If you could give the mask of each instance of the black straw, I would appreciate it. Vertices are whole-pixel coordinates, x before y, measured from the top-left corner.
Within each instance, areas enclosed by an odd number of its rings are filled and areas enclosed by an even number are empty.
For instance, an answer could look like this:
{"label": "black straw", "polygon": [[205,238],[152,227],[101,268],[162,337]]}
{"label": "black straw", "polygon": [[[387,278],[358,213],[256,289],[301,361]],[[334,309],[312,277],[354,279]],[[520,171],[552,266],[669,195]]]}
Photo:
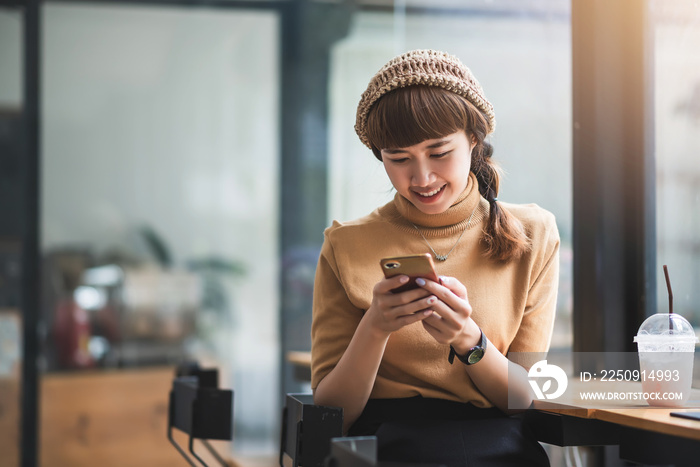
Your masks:
{"label": "black straw", "polygon": [[673,323],[670,315],[673,314],[673,295],[669,275],[667,265],[663,265],[663,267],[669,298],[669,329],[672,330],[674,329]]}

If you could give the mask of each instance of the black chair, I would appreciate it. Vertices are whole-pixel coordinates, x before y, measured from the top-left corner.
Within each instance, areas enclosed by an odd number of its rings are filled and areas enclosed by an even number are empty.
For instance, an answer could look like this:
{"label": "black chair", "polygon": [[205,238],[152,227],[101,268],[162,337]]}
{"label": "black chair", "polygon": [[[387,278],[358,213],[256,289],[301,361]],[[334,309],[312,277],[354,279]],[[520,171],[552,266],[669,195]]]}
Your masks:
{"label": "black chair", "polygon": [[331,440],[330,453],[326,460],[326,467],[374,467],[377,463],[377,438],[373,436],[367,436],[365,437],[348,437],[334,438]]}
{"label": "black chair", "polygon": [[178,445],[172,435],[172,429],[176,428],[189,435],[189,453],[204,466],[208,465],[194,452],[194,439],[199,439],[216,460],[223,466],[229,465],[216,451],[207,440],[232,440],[233,391],[218,389],[218,371],[214,369],[201,369],[198,365],[189,363],[178,368],[169,397],[168,428],[168,439],[192,467],[198,467],[187,454],[183,448]]}
{"label": "black chair", "polygon": [[290,459],[292,467],[323,467],[331,449],[330,445],[331,439],[342,436],[343,416],[342,408],[314,405],[312,394],[287,394],[282,416],[282,432],[281,436],[279,460],[280,467],[285,467],[285,460]]}
{"label": "black chair", "polygon": [[348,437],[334,438],[331,440],[330,453],[326,459],[326,467],[445,467],[440,464],[422,464],[402,462],[397,462],[377,461],[377,438],[374,436],[363,436],[361,437]]}

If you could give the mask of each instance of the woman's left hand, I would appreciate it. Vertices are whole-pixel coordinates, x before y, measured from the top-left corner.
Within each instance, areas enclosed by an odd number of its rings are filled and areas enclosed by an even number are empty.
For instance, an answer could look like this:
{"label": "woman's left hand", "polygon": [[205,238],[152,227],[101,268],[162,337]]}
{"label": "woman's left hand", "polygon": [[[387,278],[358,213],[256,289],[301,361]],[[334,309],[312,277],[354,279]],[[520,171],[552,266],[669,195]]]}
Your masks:
{"label": "woman's left hand", "polygon": [[433,294],[435,301],[429,306],[433,311],[432,315],[424,319],[422,323],[424,327],[433,338],[439,343],[452,345],[459,354],[463,354],[478,343],[480,338],[480,329],[471,318],[472,308],[468,300],[466,287],[458,280],[452,277],[440,276],[441,284],[428,280],[417,280],[418,285]]}

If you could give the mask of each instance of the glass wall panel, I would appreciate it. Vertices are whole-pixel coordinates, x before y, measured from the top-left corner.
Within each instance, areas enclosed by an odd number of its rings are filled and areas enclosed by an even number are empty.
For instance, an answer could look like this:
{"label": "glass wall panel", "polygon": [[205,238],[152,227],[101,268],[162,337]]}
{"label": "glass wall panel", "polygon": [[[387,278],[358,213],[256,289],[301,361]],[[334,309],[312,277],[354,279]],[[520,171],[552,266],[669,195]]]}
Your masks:
{"label": "glass wall panel", "polygon": [[393,198],[394,192],[381,164],[359,140],[354,131],[355,112],[360,96],[373,74],[393,56],[417,48],[429,48],[446,51],[457,56],[473,71],[495,108],[497,128],[492,140],[495,149],[494,158],[505,171],[498,199],[518,203],[536,203],[555,214],[562,239],[560,295],[552,347],[569,349],[572,343],[571,320],[572,261],[571,246],[571,51],[569,5],[564,2],[471,2],[443,2],[445,9],[426,4],[424,9],[397,9],[392,12],[364,11],[354,17],[348,37],[336,45],[332,58],[331,83],[329,219],[350,220],[364,215]]}
{"label": "glass wall panel", "polygon": [[660,312],[668,312],[668,295],[661,265],[668,265],[673,292],[673,310],[689,319],[696,327],[700,326],[700,55],[697,48],[700,43],[700,3],[693,0],[669,2],[654,0],[650,5],[655,37],[653,46],[655,57],[654,77],[656,137],[657,190],[656,215],[657,221],[658,307]]}
{"label": "glass wall panel", "polygon": [[[178,454],[165,438],[164,420],[173,364],[189,357],[219,370],[219,387],[235,389],[235,456],[274,452],[279,419],[278,248],[279,20],[275,13],[246,10],[49,3],[43,10],[41,223],[43,264],[44,374],[42,381],[42,465],[93,465],[106,463],[96,456],[135,449],[140,438],[144,452],[131,454],[142,462],[145,451],[151,458],[147,465],[165,464]],[[105,390],[100,403],[129,414],[130,404],[161,393],[162,402],[147,409],[147,418],[118,426],[124,417],[115,414],[105,436],[99,415],[71,406],[58,409],[76,399],[55,400],[69,380],[86,387],[100,388],[99,376],[119,378],[114,384],[137,388],[137,394],[116,395]],[[78,434],[59,435],[66,423],[78,424]],[[92,444],[105,446],[105,451],[84,449]]]}
{"label": "glass wall panel", "polygon": [[21,128],[21,114],[23,107],[23,10],[1,7],[0,12],[0,466],[16,467],[20,465],[20,442],[22,367],[22,338],[23,330],[20,307],[22,210],[23,192],[21,163],[23,139]]}

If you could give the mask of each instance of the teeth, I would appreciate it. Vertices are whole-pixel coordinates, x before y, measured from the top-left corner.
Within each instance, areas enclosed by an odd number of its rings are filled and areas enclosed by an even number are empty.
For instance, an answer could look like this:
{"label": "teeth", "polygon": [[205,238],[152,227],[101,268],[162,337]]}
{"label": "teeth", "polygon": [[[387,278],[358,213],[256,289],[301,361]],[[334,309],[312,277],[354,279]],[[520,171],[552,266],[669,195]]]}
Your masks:
{"label": "teeth", "polygon": [[429,197],[433,196],[439,192],[440,190],[441,192],[442,187],[439,188],[433,191],[425,193],[416,193],[419,194],[421,196],[425,197]]}

